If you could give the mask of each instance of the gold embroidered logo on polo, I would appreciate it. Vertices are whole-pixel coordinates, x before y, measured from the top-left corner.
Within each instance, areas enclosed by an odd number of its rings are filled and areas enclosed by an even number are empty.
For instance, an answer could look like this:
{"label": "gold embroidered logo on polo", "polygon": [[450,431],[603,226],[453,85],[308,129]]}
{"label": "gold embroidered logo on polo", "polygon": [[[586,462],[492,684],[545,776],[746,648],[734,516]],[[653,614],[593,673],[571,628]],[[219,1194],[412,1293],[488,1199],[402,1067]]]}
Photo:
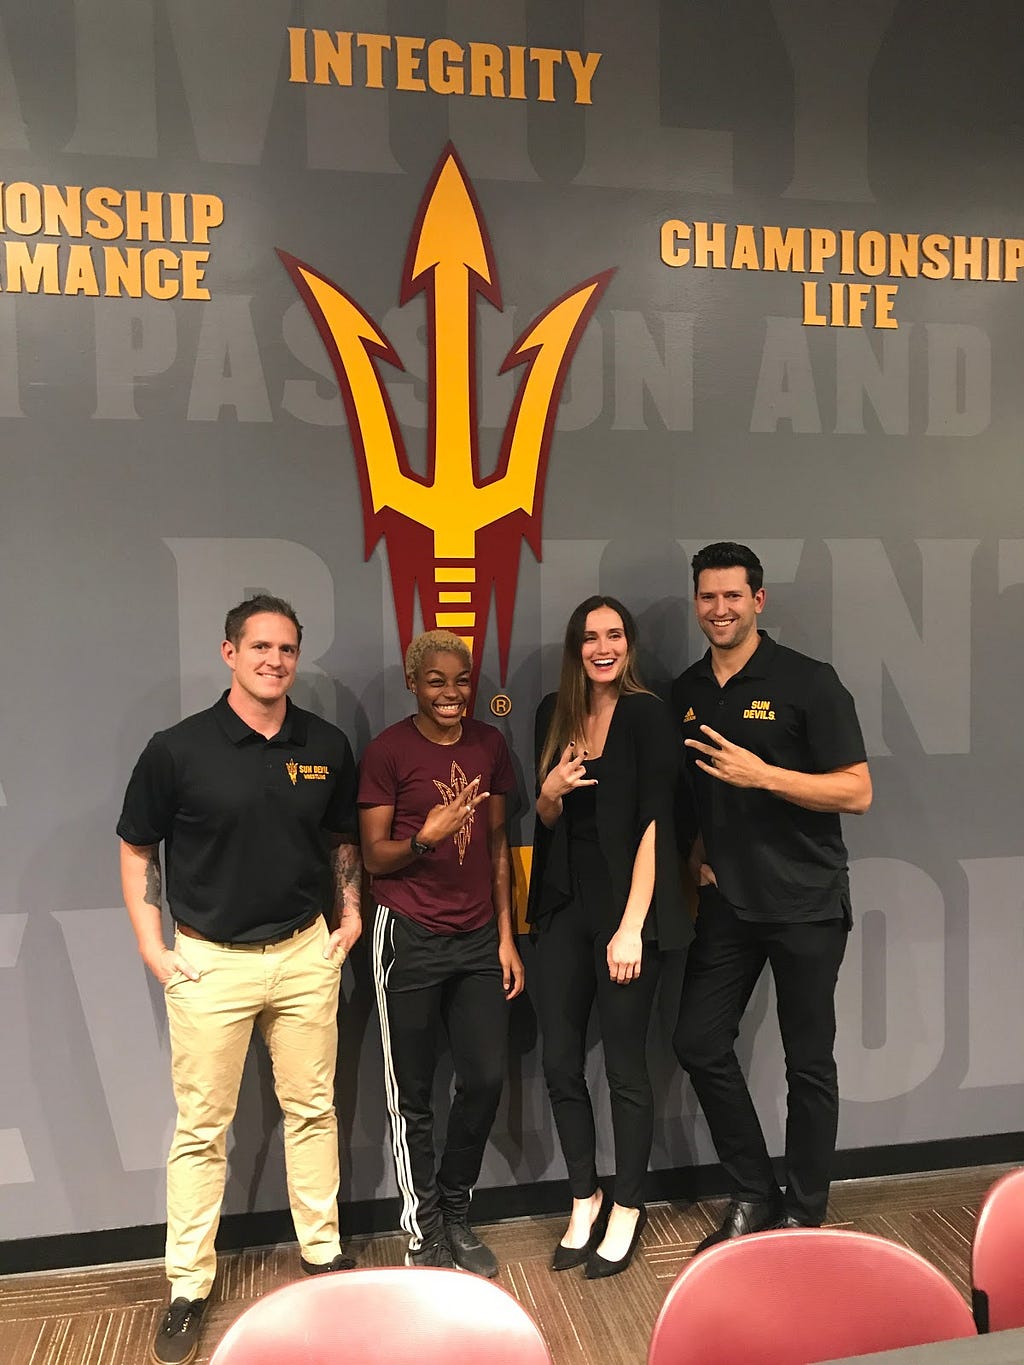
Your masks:
{"label": "gold embroidered logo on polo", "polygon": [[743,718],[762,721],[774,721],[776,717],[772,702],[768,700],[757,699],[752,701],[750,707],[743,710]]}
{"label": "gold embroidered logo on polo", "polygon": [[325,764],[299,764],[294,760],[288,760],[286,764],[286,770],[293,786],[295,786],[299,777],[306,781],[326,781],[331,769]]}
{"label": "gold embroidered logo on polo", "polygon": [[696,720],[696,716],[692,706],[688,708],[686,713],[683,718],[683,723],[692,722]]}
{"label": "gold embroidered logo on polo", "polygon": [[[458,800],[469,784],[465,774],[457,762],[453,761],[451,767],[451,781],[449,785],[435,778],[433,783],[440,793],[445,806],[449,806]],[[475,818],[475,810],[470,813],[465,823],[454,832],[453,839],[458,850],[460,866],[463,862],[471,838],[472,828]]]}

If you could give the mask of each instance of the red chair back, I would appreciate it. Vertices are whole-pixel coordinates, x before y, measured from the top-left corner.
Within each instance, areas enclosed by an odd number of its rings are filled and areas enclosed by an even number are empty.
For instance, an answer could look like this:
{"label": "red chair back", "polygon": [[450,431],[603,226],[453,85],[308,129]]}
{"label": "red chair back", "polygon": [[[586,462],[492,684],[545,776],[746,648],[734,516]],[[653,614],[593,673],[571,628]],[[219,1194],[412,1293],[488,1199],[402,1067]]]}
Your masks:
{"label": "red chair back", "polygon": [[1024,1169],[1018,1169],[1001,1176],[987,1193],[980,1212],[973,1241],[971,1263],[975,1319],[980,1333],[1024,1326]]}
{"label": "red chair back", "polygon": [[716,1246],[691,1261],[675,1281],[654,1327],[647,1365],[797,1365],[976,1334],[970,1308],[952,1283],[933,1265],[913,1251],[879,1237],[837,1229],[800,1229],[751,1234]]}
{"label": "red chair back", "polygon": [[211,1357],[210,1365],[363,1365],[364,1361],[394,1365],[552,1365],[550,1354],[538,1329],[523,1307],[505,1290],[481,1278],[452,1270],[390,1267],[334,1273],[287,1285],[252,1304],[230,1327]]}

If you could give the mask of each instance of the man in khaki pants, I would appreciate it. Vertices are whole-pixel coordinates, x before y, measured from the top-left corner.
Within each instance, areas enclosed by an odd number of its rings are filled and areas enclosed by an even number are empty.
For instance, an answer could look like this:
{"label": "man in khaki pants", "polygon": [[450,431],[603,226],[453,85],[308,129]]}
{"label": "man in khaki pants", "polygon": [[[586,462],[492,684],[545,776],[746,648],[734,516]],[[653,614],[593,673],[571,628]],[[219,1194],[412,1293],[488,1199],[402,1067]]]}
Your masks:
{"label": "man in khaki pants", "polygon": [[[166,1261],[171,1304],[155,1335],[151,1356],[156,1365],[186,1365],[196,1355],[203,1311],[216,1273],[214,1246],[225,1182],[227,1130],[234,1114],[253,1023],[258,1024],[272,1060],[276,1093],[282,1108],[289,1201],[306,1274],[348,1269],[355,1263],[341,1252],[338,1221],[339,1157],[334,1095],[340,967],[360,932],[361,865],[356,844],[355,769],[349,742],[339,729],[287,701],[299,658],[301,628],[293,608],[282,599],[260,594],[228,612],[221,654],[232,675],[230,688],[213,707],[153,736],[131,774],[119,826],[123,894],[144,962],[165,989],[178,1119],[168,1160]],[[176,930],[173,948],[164,944],[160,843],[164,844],[168,903]]]}

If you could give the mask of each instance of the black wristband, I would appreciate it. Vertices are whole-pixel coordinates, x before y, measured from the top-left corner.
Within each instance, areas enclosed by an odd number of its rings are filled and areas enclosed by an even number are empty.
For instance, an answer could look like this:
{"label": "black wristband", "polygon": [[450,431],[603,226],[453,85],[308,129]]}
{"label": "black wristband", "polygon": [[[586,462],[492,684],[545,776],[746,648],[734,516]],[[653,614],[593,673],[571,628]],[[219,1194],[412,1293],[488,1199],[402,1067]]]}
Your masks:
{"label": "black wristband", "polygon": [[415,856],[422,856],[433,852],[435,846],[431,844],[419,840],[416,836],[412,836],[410,840],[411,850]]}

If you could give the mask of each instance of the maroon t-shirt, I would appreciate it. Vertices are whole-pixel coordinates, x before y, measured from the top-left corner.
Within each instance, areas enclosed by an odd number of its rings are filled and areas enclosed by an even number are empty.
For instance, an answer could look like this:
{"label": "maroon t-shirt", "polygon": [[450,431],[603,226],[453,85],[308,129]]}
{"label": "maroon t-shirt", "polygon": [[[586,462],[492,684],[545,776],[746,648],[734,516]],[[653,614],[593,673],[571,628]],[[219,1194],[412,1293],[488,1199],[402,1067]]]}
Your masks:
{"label": "maroon t-shirt", "polygon": [[[385,730],[367,747],[360,764],[358,802],[361,807],[393,806],[391,839],[406,841],[419,832],[429,810],[438,803],[449,804],[479,775],[478,791],[501,797],[514,789],[515,781],[506,741],[495,727],[464,717],[460,739],[453,745],[441,745],[424,738],[410,716]],[[466,826],[399,871],[372,877],[376,900],[436,933],[449,934],[477,929],[493,918],[491,859],[487,836],[487,801],[480,804]]]}

